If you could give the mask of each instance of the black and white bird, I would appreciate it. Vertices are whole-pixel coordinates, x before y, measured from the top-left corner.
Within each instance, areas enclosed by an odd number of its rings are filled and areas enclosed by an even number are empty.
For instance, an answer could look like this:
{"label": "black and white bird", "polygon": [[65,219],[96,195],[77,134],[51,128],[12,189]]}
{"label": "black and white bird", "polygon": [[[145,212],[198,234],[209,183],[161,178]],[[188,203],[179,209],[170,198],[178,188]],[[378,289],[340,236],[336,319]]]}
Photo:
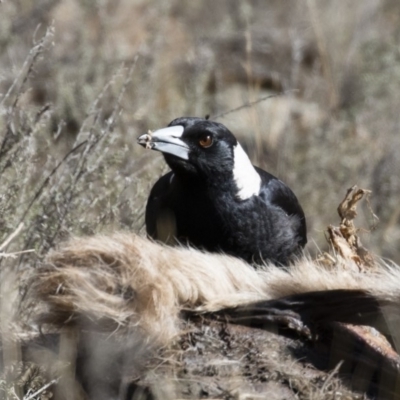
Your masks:
{"label": "black and white bird", "polygon": [[295,195],[288,186],[271,174],[253,165],[235,136],[222,124],[202,118],[183,117],[174,120],[165,128],[138,137],[138,143],[145,147],[162,152],[168,165],[172,171],[161,177],[152,188],[147,204],[145,220],[148,235],[154,239],[166,242],[176,241],[212,252],[221,252],[238,257],[250,263],[257,264],[267,261],[286,266],[301,250],[307,242],[305,215]]}

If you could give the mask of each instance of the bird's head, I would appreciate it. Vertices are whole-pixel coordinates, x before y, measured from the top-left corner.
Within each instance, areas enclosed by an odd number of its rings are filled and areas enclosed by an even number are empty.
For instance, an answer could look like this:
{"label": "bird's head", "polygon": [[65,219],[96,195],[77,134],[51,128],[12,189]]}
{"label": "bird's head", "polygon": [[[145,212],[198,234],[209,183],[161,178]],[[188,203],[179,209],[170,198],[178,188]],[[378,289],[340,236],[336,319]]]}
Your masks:
{"label": "bird's head", "polygon": [[233,134],[222,124],[202,118],[184,117],[174,120],[165,128],[138,137],[138,143],[144,147],[162,152],[167,163],[175,173],[196,176],[212,184],[219,185],[232,181],[236,187],[240,198],[247,198],[254,194],[258,194],[261,184],[261,180],[243,149]]}

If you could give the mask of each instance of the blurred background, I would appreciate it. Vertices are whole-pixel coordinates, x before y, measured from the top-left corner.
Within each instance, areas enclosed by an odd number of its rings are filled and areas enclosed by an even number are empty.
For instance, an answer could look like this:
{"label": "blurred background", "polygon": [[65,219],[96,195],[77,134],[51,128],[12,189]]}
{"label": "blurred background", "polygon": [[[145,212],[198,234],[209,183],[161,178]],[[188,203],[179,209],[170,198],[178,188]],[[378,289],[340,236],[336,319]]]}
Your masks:
{"label": "blurred background", "polygon": [[[358,226],[373,232],[361,236],[363,243],[374,252],[400,263],[400,159],[399,155],[400,129],[400,4],[398,0],[217,0],[2,0],[0,8],[0,244],[23,223],[24,227],[6,251],[34,249],[39,258],[68,236],[108,232],[121,229],[144,233],[144,207],[150,188],[167,168],[160,153],[146,151],[135,143],[141,133],[166,126],[175,117],[209,115],[229,128],[241,141],[254,163],[276,175],[292,187],[304,208],[308,220],[309,251],[313,254],[326,248],[325,231],[327,225],[339,223],[336,209],[347,189],[355,184],[372,192],[370,200],[359,209]],[[371,208],[379,218],[377,226]]]}

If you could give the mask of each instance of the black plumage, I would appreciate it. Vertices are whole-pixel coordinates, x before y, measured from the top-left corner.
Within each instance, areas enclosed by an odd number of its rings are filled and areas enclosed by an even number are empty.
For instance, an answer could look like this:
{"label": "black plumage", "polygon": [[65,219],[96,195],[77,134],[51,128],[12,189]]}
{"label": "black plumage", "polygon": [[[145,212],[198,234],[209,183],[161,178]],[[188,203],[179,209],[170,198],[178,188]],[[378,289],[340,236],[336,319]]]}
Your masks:
{"label": "black plumage", "polygon": [[338,322],[372,326],[386,333],[390,332],[382,311],[381,304],[376,297],[361,289],[336,289],[334,290],[323,290],[301,293],[284,297],[279,299],[270,299],[220,310],[212,315],[236,323],[256,327],[261,327],[271,323],[298,321],[297,326],[331,322]]}
{"label": "black plumage", "polygon": [[222,124],[200,118],[183,117],[174,120],[166,128],[142,136],[137,140],[142,146],[163,152],[165,159],[172,171],[161,177],[151,190],[146,209],[146,224],[147,232],[152,238],[168,242],[177,240],[182,243],[189,243],[193,246],[213,252],[223,252],[243,259],[252,263],[268,261],[285,265],[306,245],[306,223],[304,213],[295,195],[287,185],[269,173],[253,166],[233,134]]}

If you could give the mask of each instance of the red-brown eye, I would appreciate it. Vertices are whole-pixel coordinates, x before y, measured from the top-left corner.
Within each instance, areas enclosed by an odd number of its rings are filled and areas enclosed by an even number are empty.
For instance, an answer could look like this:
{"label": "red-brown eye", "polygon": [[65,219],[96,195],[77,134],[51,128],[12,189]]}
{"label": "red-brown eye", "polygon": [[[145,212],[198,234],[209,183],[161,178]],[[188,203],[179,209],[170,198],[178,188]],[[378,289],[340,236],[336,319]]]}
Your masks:
{"label": "red-brown eye", "polygon": [[208,135],[199,140],[199,144],[204,148],[208,148],[208,147],[212,146],[213,142],[212,136]]}

